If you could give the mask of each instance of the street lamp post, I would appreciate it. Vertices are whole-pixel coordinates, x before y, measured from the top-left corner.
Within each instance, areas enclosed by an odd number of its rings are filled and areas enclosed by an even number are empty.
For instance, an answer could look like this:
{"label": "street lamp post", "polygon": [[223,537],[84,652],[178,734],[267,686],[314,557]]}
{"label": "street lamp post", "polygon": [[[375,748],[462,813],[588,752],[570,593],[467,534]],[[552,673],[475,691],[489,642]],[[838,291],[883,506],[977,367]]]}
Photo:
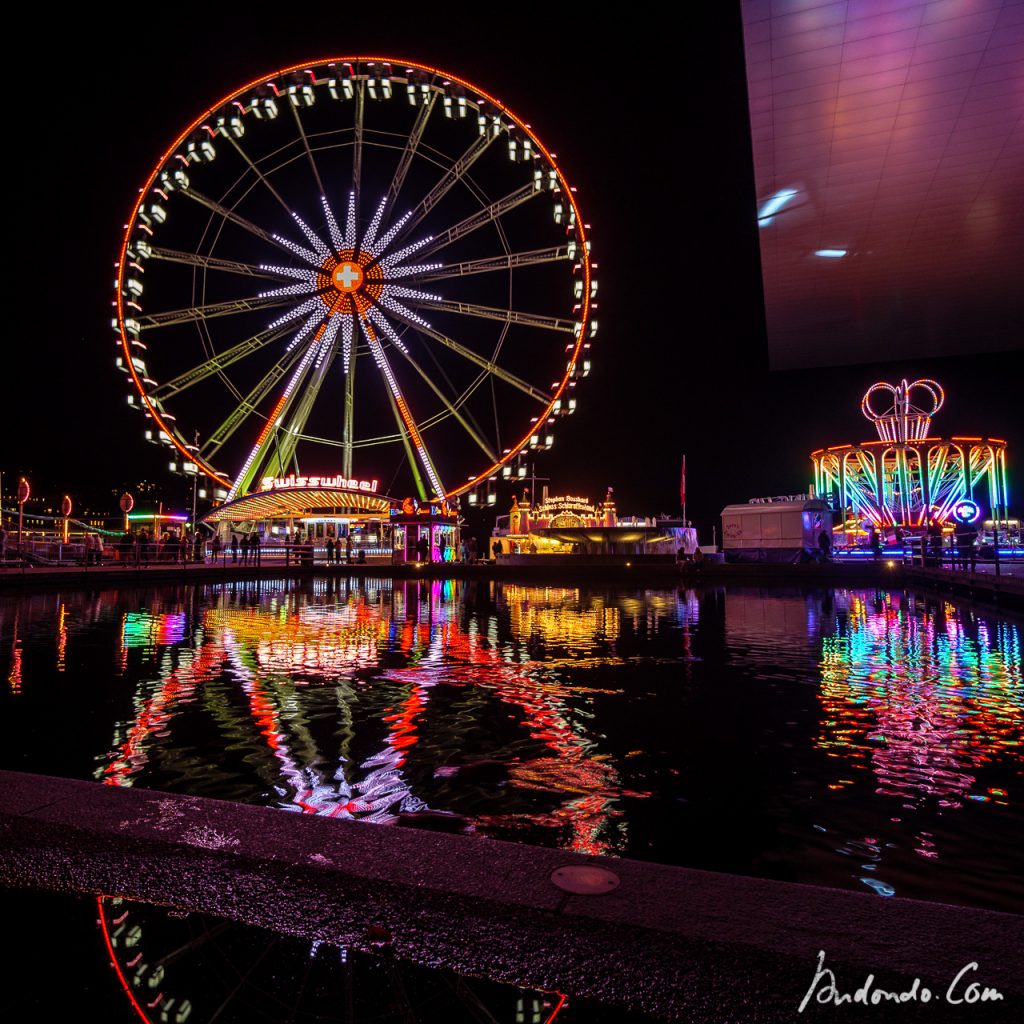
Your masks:
{"label": "street lamp post", "polygon": [[28,500],[31,492],[29,483],[23,476],[19,482],[17,490],[17,498],[19,507],[18,512],[18,546],[19,558],[22,554],[23,516],[24,503]]}
{"label": "street lamp post", "polygon": [[[132,495],[128,492],[124,492],[119,500],[119,504],[124,516],[124,540],[123,545],[124,556],[126,559],[130,555],[132,539],[130,535],[130,527],[129,514],[134,506],[134,500]],[[136,548],[136,562],[141,554],[137,546]]]}
{"label": "street lamp post", "polygon": [[[191,538],[192,550],[192,558],[198,561],[198,548],[196,527],[197,503],[198,463],[194,463],[192,506]],[[194,437],[194,442],[193,451],[198,458],[199,444],[199,434],[196,430]]]}
{"label": "street lamp post", "polygon": [[134,500],[132,495],[125,491],[120,498],[119,505],[124,515],[124,532],[127,536],[130,528],[129,515],[134,506]]}
{"label": "street lamp post", "polygon": [[69,518],[73,508],[70,496],[66,495],[62,498],[61,511],[63,520],[62,527],[62,543],[67,545],[69,537]]}

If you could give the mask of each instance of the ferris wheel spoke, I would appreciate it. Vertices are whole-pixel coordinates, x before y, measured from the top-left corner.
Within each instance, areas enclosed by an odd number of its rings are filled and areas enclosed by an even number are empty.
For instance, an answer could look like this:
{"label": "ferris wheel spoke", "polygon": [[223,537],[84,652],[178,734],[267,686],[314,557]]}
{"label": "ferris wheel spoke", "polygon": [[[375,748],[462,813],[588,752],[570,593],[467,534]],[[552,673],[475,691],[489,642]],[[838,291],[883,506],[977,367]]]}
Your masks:
{"label": "ferris wheel spoke", "polygon": [[357,202],[355,190],[353,188],[349,193],[347,203],[344,242],[344,248],[352,248],[355,246],[357,227]]}
{"label": "ferris wheel spoke", "polygon": [[288,415],[297,391],[303,383],[311,368],[318,349],[318,344],[312,344],[306,347],[298,364],[276,404],[228,494],[228,501],[246,491],[264,460],[263,449],[270,439],[276,436],[278,428],[284,416]]}
{"label": "ferris wheel spoke", "polygon": [[395,317],[420,333],[457,353],[497,378],[526,394],[543,405],[548,405],[551,401],[551,396],[503,368],[492,360],[488,359],[420,321],[408,319],[400,314],[395,313]]}
{"label": "ferris wheel spoke", "polygon": [[[350,215],[354,210],[358,210],[359,196],[361,185],[361,173],[364,138],[365,86],[361,79],[356,82],[354,102],[353,151],[352,176],[352,188],[350,198]],[[353,221],[346,225],[346,233],[355,239],[356,225]]]}
{"label": "ferris wheel spoke", "polygon": [[267,189],[287,213],[291,214],[292,210],[290,206],[247,154],[235,137],[228,133],[227,138],[242,159],[257,178]]}
{"label": "ferris wheel spoke", "polygon": [[304,129],[299,113],[299,109],[297,105],[293,103],[288,104],[292,112],[298,132],[303,144],[312,173],[315,180],[318,192],[322,196],[326,194],[324,186]]}
{"label": "ferris wheel spoke", "polygon": [[293,284],[284,285],[259,294],[261,298],[287,298],[307,300],[318,294],[322,294],[322,290],[317,290],[308,280]]}
{"label": "ferris wheel spoke", "polygon": [[181,193],[235,225],[289,254],[294,255],[292,249],[270,233],[244,217],[215,200],[200,193],[194,187],[190,187]]}
{"label": "ferris wheel spoke", "polygon": [[[466,390],[461,398],[454,405],[411,355],[393,327],[378,308],[369,310],[368,317],[389,339],[421,377],[474,441],[494,463],[498,460],[492,449],[481,436],[482,432],[473,420],[471,413],[464,415],[459,408],[475,387]],[[482,380],[485,375],[481,372],[477,381]],[[452,386],[446,375],[445,380]]]}
{"label": "ferris wheel spoke", "polygon": [[344,240],[331,207],[327,200],[326,196],[321,194],[321,205],[325,216],[328,229],[328,235],[334,248],[335,253],[340,252],[345,247]]}
{"label": "ferris wheel spoke", "polygon": [[270,309],[289,304],[293,299],[289,297],[268,297],[255,296],[242,299],[196,306],[150,314],[138,314],[136,318],[142,330],[158,327],[203,321],[245,312]]}
{"label": "ferris wheel spoke", "polygon": [[558,246],[549,248],[504,254],[499,256],[466,261],[437,267],[423,264],[394,269],[390,274],[394,279],[399,277],[421,282],[455,278],[496,271],[505,271],[527,266],[558,262],[569,259],[567,246]]}
{"label": "ferris wheel spoke", "polygon": [[283,275],[283,271],[264,265],[256,265],[177,250],[155,247],[149,249],[150,258],[187,265],[206,270],[220,270],[244,276],[280,280]]}
{"label": "ferris wheel spoke", "polygon": [[210,942],[215,940],[226,931],[234,927],[234,923],[229,921],[221,921],[199,935],[171,950],[153,961],[153,968],[170,966],[178,961],[184,956],[200,949]]}
{"label": "ferris wheel spoke", "polygon": [[392,294],[404,298],[415,308],[424,308],[463,315],[483,319],[492,320],[565,333],[574,334],[576,329],[576,322],[568,319],[507,309],[439,299],[424,293],[395,287]]}
{"label": "ferris wheel spoke", "polygon": [[[476,138],[465,151],[444,173],[440,179],[421,201],[414,207],[399,236],[403,237],[413,231],[447,194],[454,187],[461,181],[475,163],[489,147],[495,136],[489,132]],[[533,191],[532,184],[529,190]]]}
{"label": "ferris wheel spoke", "polygon": [[409,439],[435,493],[436,497],[441,498],[446,493],[422,437],[420,430],[404,397],[378,338],[373,324],[361,316],[359,323],[375,361],[383,376],[393,398],[402,422],[409,435]]}
{"label": "ferris wheel spoke", "polygon": [[354,331],[351,317],[346,319],[342,326],[342,343],[343,365],[345,376],[345,388],[343,410],[342,441],[342,466],[343,474],[346,478],[351,478],[353,469],[353,451],[355,439],[354,426],[355,400],[355,384],[356,362],[352,352]]}
{"label": "ferris wheel spoke", "polygon": [[237,982],[220,1004],[207,1019],[212,1024],[222,1015],[238,994],[247,984],[251,976],[255,974],[263,962],[278,944],[278,939],[275,937],[270,940],[248,968],[243,974],[239,974]]}
{"label": "ferris wheel spoke", "polygon": [[279,328],[260,332],[166,382],[157,386],[151,396],[161,401],[169,398],[221,371],[246,356],[258,351],[289,333],[293,327],[289,325]]}
{"label": "ferris wheel spoke", "polygon": [[283,475],[287,465],[292,461],[310,414],[318,396],[331,360],[326,357],[327,352],[333,345],[333,334],[329,339],[326,330],[320,340],[315,344],[319,351],[303,388],[296,392],[297,397],[291,410],[288,422],[276,431],[276,443],[274,453],[281,463],[280,468]]}
{"label": "ferris wheel spoke", "polygon": [[471,424],[467,418],[460,410],[458,405],[452,403],[421,366],[406,349],[400,348],[403,357],[416,371],[422,379],[440,400],[469,436],[492,462],[497,462],[498,458],[490,446],[481,436],[477,427]]}
{"label": "ferris wheel spoke", "polygon": [[200,448],[200,454],[205,458],[213,458],[247,418],[256,411],[259,405],[287,372],[293,368],[303,354],[301,350],[294,350],[283,355],[230,414],[213,432]]}
{"label": "ferris wheel spoke", "polygon": [[432,92],[429,101],[420,106],[413,126],[409,133],[401,156],[383,202],[382,223],[386,224],[393,210],[394,206],[416,154],[437,98],[438,93]]}
{"label": "ferris wheel spoke", "polygon": [[484,226],[492,223],[505,214],[540,194],[531,184],[521,188],[492,203],[434,236],[419,250],[421,258],[434,253]]}
{"label": "ferris wheel spoke", "polygon": [[390,407],[396,423],[398,431],[397,435],[401,441],[412,476],[417,493],[421,501],[428,501],[428,494],[420,470],[420,465],[410,439],[410,434],[391,390],[387,388],[386,392],[390,403]]}

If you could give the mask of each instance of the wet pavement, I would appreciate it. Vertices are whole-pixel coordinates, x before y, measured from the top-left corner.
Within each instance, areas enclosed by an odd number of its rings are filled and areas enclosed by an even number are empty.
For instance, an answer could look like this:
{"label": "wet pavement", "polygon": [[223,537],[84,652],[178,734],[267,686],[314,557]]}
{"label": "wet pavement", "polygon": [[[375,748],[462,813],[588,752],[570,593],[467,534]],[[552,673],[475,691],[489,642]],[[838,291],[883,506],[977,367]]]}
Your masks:
{"label": "wet pavement", "polygon": [[[1018,1020],[1024,1001],[1024,919],[1012,915],[649,864],[579,855],[478,838],[368,825],[182,796],[7,772],[0,773],[0,881],[6,885],[109,894],[163,903],[369,952],[385,947],[397,958],[541,989],[566,991],[645,1011],[667,1021],[793,1021],[823,952],[841,990],[853,992],[872,973],[875,987],[902,992],[925,986],[937,994],[933,1003],[865,1008],[866,1020]],[[552,883],[552,873],[574,863],[612,870],[621,883],[603,895],[571,895]],[[972,977],[1002,995],[978,1005],[951,1003]],[[832,1020],[833,1007],[811,1003],[806,1020]]]}

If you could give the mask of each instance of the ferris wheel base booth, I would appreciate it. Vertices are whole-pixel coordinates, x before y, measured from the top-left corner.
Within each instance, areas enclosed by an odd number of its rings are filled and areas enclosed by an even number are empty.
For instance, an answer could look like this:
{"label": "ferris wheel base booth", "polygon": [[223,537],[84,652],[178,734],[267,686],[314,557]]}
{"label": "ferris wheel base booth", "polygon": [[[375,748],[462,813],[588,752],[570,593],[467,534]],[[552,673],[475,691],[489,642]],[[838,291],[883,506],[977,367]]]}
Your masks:
{"label": "ferris wheel base booth", "polygon": [[228,547],[232,536],[256,534],[264,552],[301,544],[312,550],[332,542],[340,547],[351,541],[351,559],[394,562],[447,561],[455,559],[460,543],[457,511],[445,502],[432,503],[418,502],[410,498],[394,499],[375,490],[378,481],[341,480],[337,478],[288,478],[266,481],[266,489],[255,491],[215,508],[203,519]]}

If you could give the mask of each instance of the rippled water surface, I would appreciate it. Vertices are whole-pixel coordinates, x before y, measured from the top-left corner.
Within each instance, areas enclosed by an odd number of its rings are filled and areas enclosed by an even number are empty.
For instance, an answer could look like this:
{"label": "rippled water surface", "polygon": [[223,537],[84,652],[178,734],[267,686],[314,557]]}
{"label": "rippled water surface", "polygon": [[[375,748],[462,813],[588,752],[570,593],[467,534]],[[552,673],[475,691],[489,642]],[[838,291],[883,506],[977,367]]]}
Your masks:
{"label": "rippled water surface", "polygon": [[478,834],[581,851],[1009,910],[1024,910],[1020,862],[1024,713],[1019,624],[903,592],[554,588],[499,583],[283,581],[231,585],[38,595],[0,600],[3,767],[188,793],[380,823],[426,810],[454,811]]}

